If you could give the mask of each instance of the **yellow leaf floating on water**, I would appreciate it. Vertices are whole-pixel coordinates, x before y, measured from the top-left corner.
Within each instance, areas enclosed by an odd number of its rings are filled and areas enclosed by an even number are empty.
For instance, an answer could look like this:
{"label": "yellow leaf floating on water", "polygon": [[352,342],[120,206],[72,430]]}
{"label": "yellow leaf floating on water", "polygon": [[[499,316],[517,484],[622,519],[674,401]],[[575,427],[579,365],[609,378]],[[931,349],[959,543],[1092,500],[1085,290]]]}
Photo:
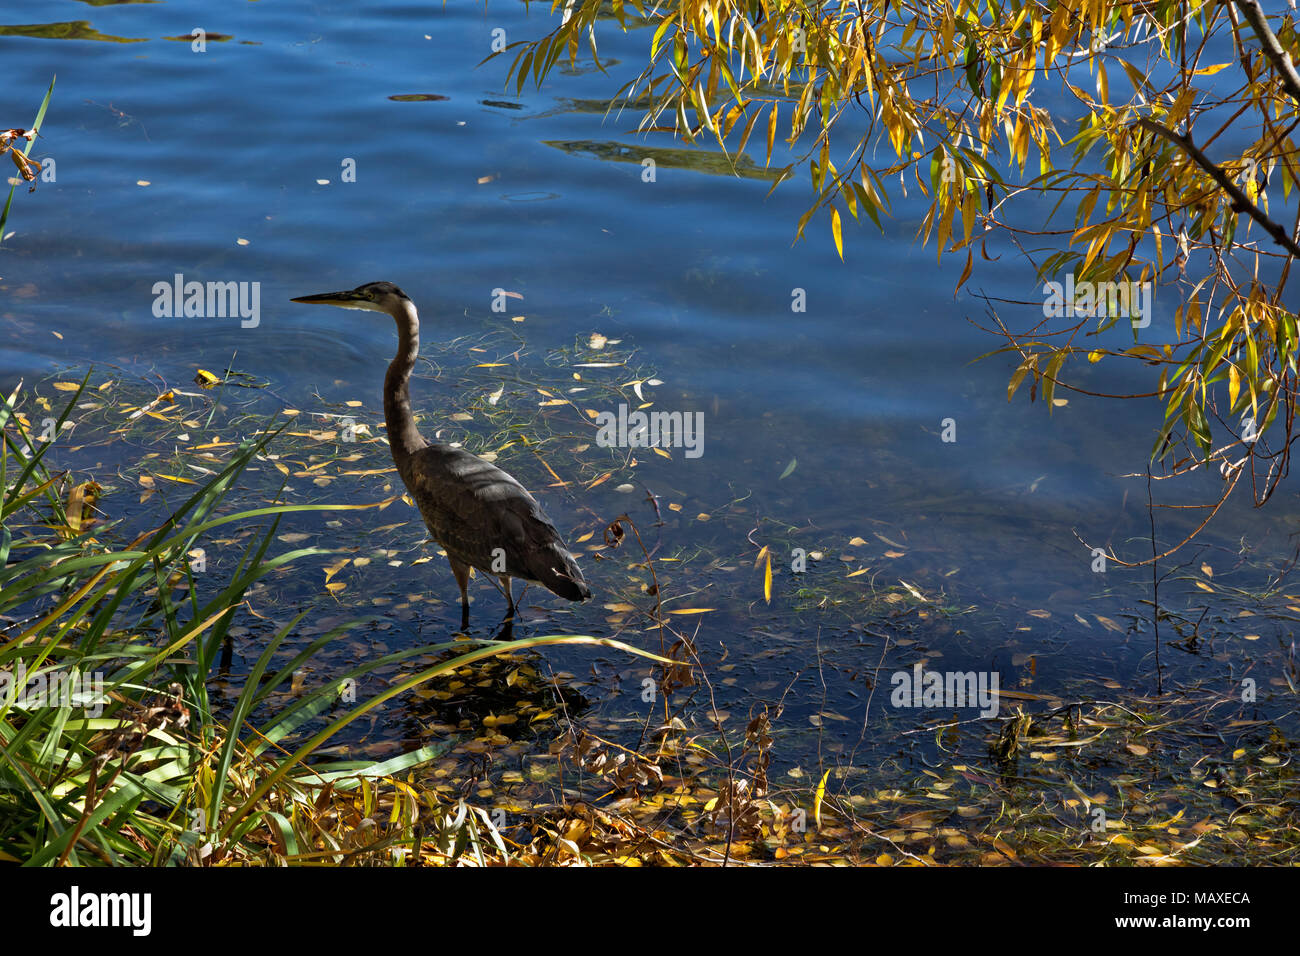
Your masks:
{"label": "yellow leaf floating on water", "polygon": [[828,769],[823,775],[815,791],[814,798],[814,823],[820,830],[821,822],[821,809],[825,794],[825,789],[827,780],[831,771]]}
{"label": "yellow leaf floating on water", "polygon": [[67,526],[72,533],[77,534],[88,527],[93,520],[95,505],[102,490],[101,486],[93,480],[75,485],[71,490],[65,510]]}
{"label": "yellow leaf floating on water", "polygon": [[672,610],[668,613],[679,615],[688,615],[706,613],[716,610],[713,608],[689,608],[687,609]]}
{"label": "yellow leaf floating on water", "polygon": [[195,374],[194,382],[202,388],[209,389],[220,383],[221,379],[213,373],[205,369],[199,368]]}
{"label": "yellow leaf floating on water", "polygon": [[772,575],[771,556],[769,552],[767,556],[764,579],[764,591],[765,601],[770,604],[771,599],[772,581]]}
{"label": "yellow leaf floating on water", "polygon": [[78,383],[61,381],[59,382],[54,382],[53,387],[57,390],[65,392],[75,391],[80,387]]}

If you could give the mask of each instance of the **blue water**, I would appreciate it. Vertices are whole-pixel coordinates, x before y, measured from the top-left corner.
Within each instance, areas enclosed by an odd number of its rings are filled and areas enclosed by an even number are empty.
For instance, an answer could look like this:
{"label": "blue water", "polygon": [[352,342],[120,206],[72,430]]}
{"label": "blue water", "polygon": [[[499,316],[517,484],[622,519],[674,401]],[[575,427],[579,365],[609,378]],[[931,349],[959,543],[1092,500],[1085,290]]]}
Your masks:
{"label": "blue water", "polygon": [[[9,6],[6,24],[87,20],[99,39],[51,39],[7,26],[0,34],[7,79],[0,125],[27,126],[52,74],[59,79],[35,155],[56,160],[58,180],[17,196],[0,259],[0,376],[6,385],[67,365],[109,363],[177,383],[227,362],[271,382],[286,404],[309,405],[312,394],[378,404],[380,375],[394,347],[390,323],[360,313],[292,306],[289,297],[390,279],[420,304],[426,342],[509,329],[540,355],[597,332],[623,340],[666,383],[655,393],[661,407],[706,412],[706,454],[646,468],[653,487],[688,506],[663,531],[670,549],[702,545],[743,569],[719,584],[724,608],[703,633],[746,656],[764,646],[749,626],[789,628],[795,668],[812,662],[818,612],[788,610],[796,582],[778,573],[776,601],[764,606],[743,520],[710,525],[689,518],[748,495],[747,514],[799,532],[828,555],[821,573],[844,575],[834,560],[854,535],[884,588],[902,579],[954,605],[996,609],[1006,625],[965,632],[963,650],[994,659],[1016,626],[1021,649],[1050,639],[1063,673],[1124,637],[1074,623],[1072,613],[1141,609],[1148,573],[1093,575],[1082,538],[1141,556],[1146,532],[1145,483],[1121,477],[1142,470],[1162,412],[1151,403],[1071,399],[1051,415],[1023,391],[1008,405],[1009,359],[972,360],[1002,344],[970,322],[988,323],[983,300],[953,293],[965,257],[944,259],[913,243],[922,206],[901,199],[884,232],[846,220],[844,263],[837,257],[824,216],[795,244],[794,226],[810,198],[804,174],[767,196],[769,181],[660,163],[655,183],[642,182],[640,163],[609,161],[574,143],[681,148],[668,134],[635,135],[636,112],[607,117],[583,104],[609,98],[641,66],[649,32],[602,35],[609,73],[559,67],[541,89],[504,90],[506,59],[483,64],[495,28],[513,41],[541,35],[551,22],[545,5],[306,3],[92,5],[49,0],[39,10]],[[151,288],[179,272],[188,279],[260,282],[261,320],[155,318]],[[1288,550],[1277,524],[1295,509],[1281,493],[1268,515],[1230,505],[1207,536],[1221,568],[1242,539],[1277,557]],[[979,263],[971,291],[1034,302],[1042,298],[1025,263],[1008,247],[997,261]],[[1077,370],[1086,388],[1150,391],[1142,375],[1103,368]],[[445,567],[408,568],[410,584],[455,596]],[[599,598],[619,592],[620,562],[601,563],[590,572]],[[542,495],[566,534],[580,525],[572,498]],[[590,495],[592,509],[609,519],[628,504],[609,487]],[[229,37],[196,54],[184,36],[197,26]],[[1209,478],[1182,485],[1179,500],[1206,500],[1218,486]],[[1159,536],[1169,544],[1189,525],[1181,515],[1162,516]],[[494,288],[521,292],[505,316],[490,309]],[[580,626],[599,632],[604,613],[594,606],[577,613]],[[889,559],[873,531],[914,549]],[[430,411],[439,391],[416,382],[415,402]],[[520,473],[535,487],[546,477],[528,460]],[[956,420],[957,442],[939,440],[943,419]],[[807,312],[791,312],[792,290],[806,290]],[[1022,613],[1045,606],[1056,612],[1049,625]],[[340,178],[354,161],[356,182]]]}

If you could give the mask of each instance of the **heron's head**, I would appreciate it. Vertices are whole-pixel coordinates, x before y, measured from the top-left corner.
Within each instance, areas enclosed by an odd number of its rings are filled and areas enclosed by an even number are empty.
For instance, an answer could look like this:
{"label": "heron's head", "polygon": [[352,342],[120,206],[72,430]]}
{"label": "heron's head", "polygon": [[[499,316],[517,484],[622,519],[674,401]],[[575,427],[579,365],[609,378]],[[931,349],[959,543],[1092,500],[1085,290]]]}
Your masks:
{"label": "heron's head", "polygon": [[413,304],[403,291],[391,282],[380,281],[364,284],[352,290],[296,297],[291,300],[298,303],[329,305],[345,308],[382,312],[393,316],[397,316],[408,310]]}

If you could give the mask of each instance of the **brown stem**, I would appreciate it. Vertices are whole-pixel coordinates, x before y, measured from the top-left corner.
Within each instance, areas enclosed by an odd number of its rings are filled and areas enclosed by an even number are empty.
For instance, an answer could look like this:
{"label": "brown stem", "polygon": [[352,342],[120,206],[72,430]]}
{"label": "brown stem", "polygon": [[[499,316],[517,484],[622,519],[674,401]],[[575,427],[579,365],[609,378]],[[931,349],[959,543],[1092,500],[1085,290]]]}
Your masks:
{"label": "brown stem", "polygon": [[1300,102],[1300,78],[1289,54],[1282,47],[1276,36],[1269,27],[1265,16],[1257,0],[1236,0],[1236,4],[1260,41],[1262,52],[1281,79],[1283,84],[1294,99]]}

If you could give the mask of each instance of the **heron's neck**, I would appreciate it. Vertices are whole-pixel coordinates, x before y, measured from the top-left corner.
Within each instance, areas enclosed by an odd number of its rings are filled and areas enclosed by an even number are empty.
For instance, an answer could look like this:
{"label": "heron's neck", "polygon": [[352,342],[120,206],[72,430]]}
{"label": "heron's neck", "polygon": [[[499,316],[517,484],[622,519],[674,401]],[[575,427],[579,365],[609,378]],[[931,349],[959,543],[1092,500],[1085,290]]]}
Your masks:
{"label": "heron's neck", "polygon": [[399,342],[397,354],[388,367],[384,387],[384,407],[387,431],[393,456],[400,472],[404,473],[406,463],[412,455],[426,445],[415,424],[410,403],[409,380],[419,352],[419,322],[415,306],[409,301],[402,303],[402,310],[394,316],[398,326]]}

